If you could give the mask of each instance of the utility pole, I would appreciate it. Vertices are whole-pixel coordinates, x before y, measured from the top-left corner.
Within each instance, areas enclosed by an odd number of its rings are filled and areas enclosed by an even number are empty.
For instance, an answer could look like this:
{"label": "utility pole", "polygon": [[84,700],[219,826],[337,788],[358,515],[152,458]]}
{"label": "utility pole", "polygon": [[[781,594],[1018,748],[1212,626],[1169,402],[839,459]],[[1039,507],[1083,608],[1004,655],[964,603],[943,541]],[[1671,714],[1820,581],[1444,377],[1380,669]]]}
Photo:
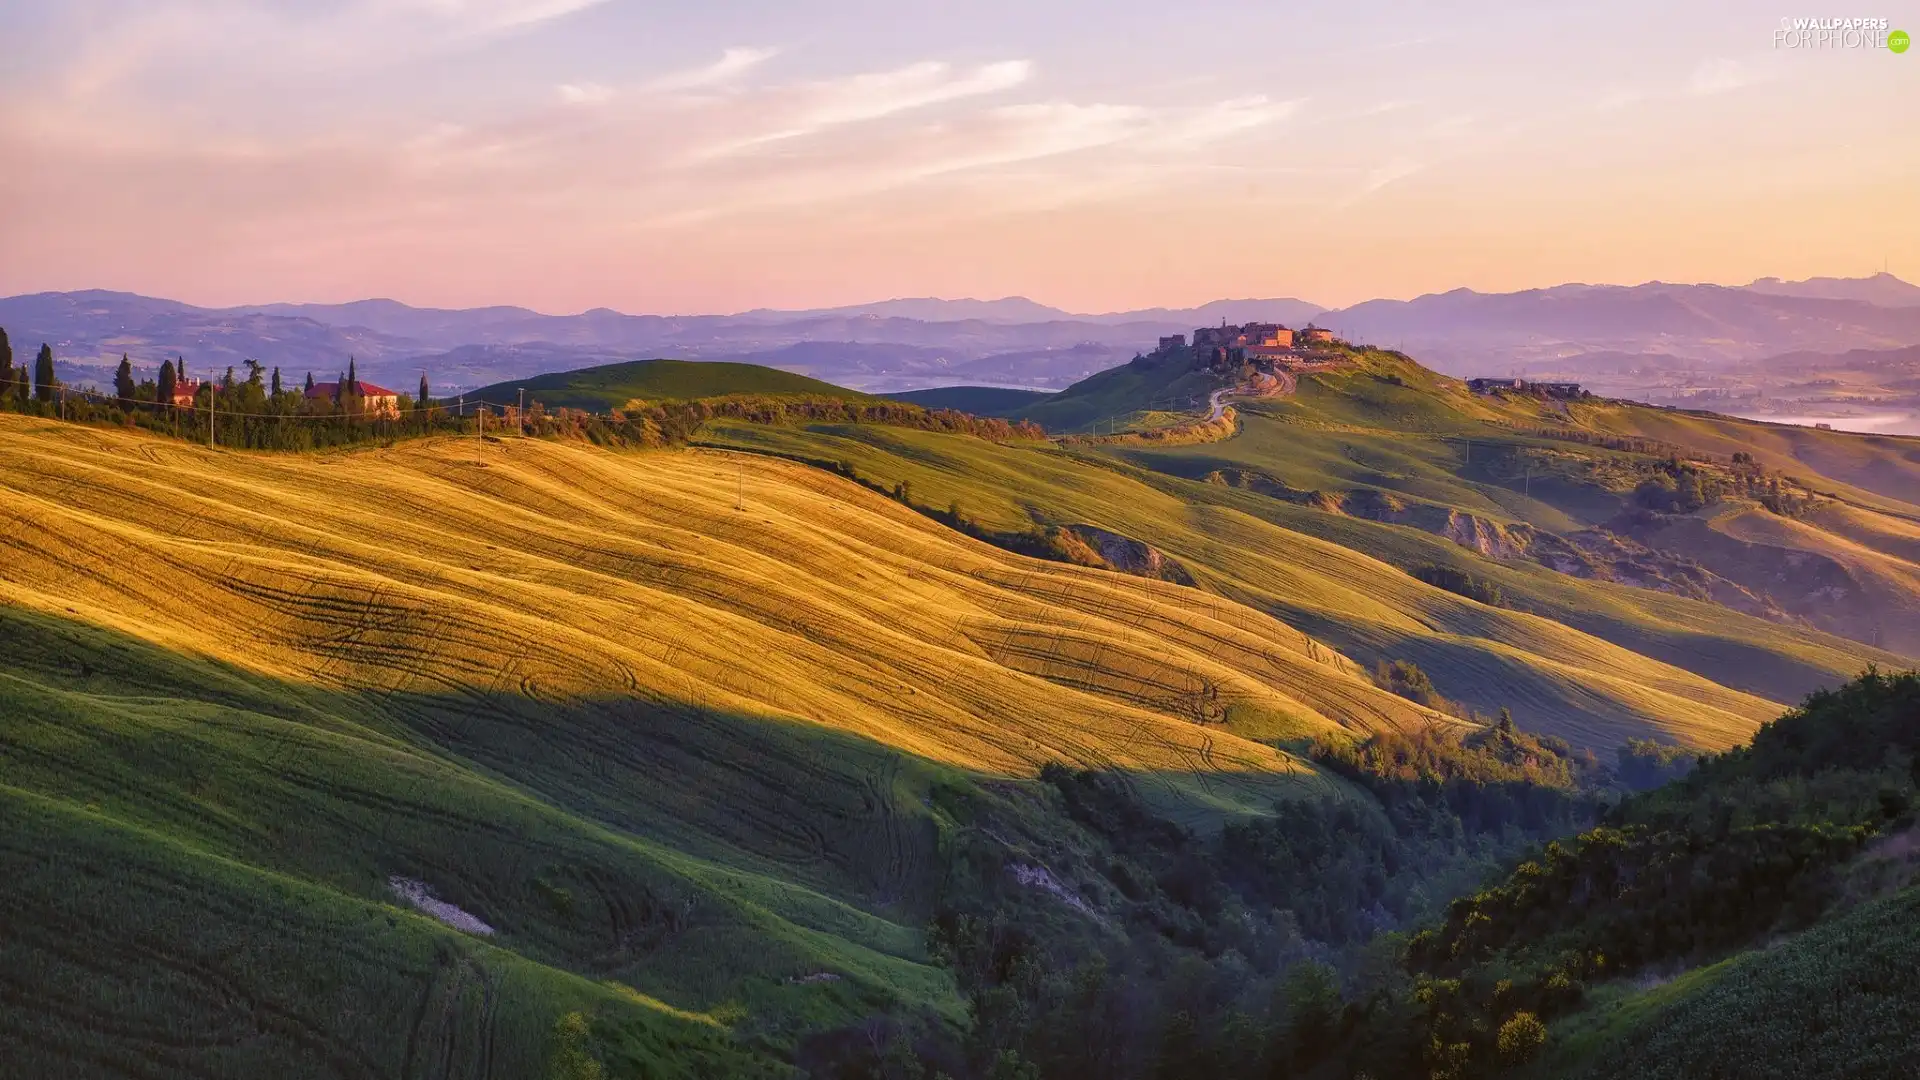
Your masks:
{"label": "utility pole", "polygon": [[209,397],[208,420],[208,445],[210,449],[215,448],[214,411],[215,405],[214,388],[210,378],[208,383]]}

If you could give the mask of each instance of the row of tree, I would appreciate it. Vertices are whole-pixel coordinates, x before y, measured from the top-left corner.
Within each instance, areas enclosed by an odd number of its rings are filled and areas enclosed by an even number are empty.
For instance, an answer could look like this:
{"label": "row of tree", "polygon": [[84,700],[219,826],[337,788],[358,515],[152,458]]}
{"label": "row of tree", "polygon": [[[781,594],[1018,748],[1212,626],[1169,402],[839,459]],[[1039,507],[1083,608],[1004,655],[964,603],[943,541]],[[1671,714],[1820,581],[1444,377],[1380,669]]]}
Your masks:
{"label": "row of tree", "polygon": [[24,366],[15,366],[12,345],[4,329],[0,327],[0,408],[23,408],[30,402],[51,403],[59,384],[55,374],[54,357],[51,347],[42,343],[31,369]]}
{"label": "row of tree", "polygon": [[152,378],[138,378],[129,357],[123,355],[107,391],[64,384],[58,377],[52,347],[42,343],[32,366],[16,365],[11,342],[0,327],[0,410],[124,426],[232,447],[262,449],[306,449],[430,433],[467,434],[489,422],[479,414],[489,411],[497,428],[509,410],[461,401],[435,401],[424,373],[416,393],[369,405],[353,359],[334,381],[331,393],[315,395],[315,375],[307,372],[303,384],[291,384],[279,370],[249,359],[241,370],[230,367],[220,377],[190,380],[184,359],[165,361]]}

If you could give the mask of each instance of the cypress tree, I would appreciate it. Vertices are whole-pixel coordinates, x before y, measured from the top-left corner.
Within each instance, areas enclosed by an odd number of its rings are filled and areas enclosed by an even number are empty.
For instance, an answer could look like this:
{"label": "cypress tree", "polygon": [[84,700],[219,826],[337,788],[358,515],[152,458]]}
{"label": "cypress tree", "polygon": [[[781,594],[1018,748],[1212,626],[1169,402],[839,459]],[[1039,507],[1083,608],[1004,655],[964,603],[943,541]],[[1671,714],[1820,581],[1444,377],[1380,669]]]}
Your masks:
{"label": "cypress tree", "polygon": [[136,385],[133,377],[129,357],[124,353],[114,378],[115,388],[121,407],[131,407],[135,394]]}
{"label": "cypress tree", "polygon": [[277,366],[273,368],[271,375],[271,394],[274,398],[278,398],[283,392],[281,370]]}
{"label": "cypress tree", "polygon": [[11,345],[4,328],[0,328],[0,408],[6,408],[14,405],[16,372],[13,366],[13,357]]}
{"label": "cypress tree", "polygon": [[430,408],[431,400],[429,394],[429,386],[426,374],[423,372],[420,381],[417,399],[417,407],[422,410]]}
{"label": "cypress tree", "polygon": [[314,388],[315,384],[311,370],[306,375],[304,389],[307,392],[311,392]]}
{"label": "cypress tree", "polygon": [[49,345],[43,343],[36,358],[34,375],[36,399],[41,402],[52,402],[57,381],[55,370],[53,353]]}
{"label": "cypress tree", "polygon": [[157,382],[157,402],[164,410],[172,406],[178,387],[176,370],[172,361],[165,361],[160,371]]}

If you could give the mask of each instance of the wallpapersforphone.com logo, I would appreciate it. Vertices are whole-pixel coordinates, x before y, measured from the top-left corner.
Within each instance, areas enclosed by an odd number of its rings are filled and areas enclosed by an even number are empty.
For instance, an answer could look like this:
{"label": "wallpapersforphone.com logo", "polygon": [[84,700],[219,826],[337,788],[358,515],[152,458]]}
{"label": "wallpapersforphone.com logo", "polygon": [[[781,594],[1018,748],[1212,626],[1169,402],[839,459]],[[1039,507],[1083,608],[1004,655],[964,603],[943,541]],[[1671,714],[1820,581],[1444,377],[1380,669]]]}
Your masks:
{"label": "wallpapersforphone.com logo", "polygon": [[1907,52],[1912,42],[1908,31],[1892,29],[1886,18],[1804,18],[1782,17],[1772,36],[1774,49],[1845,49],[1849,50],[1884,49],[1896,54]]}

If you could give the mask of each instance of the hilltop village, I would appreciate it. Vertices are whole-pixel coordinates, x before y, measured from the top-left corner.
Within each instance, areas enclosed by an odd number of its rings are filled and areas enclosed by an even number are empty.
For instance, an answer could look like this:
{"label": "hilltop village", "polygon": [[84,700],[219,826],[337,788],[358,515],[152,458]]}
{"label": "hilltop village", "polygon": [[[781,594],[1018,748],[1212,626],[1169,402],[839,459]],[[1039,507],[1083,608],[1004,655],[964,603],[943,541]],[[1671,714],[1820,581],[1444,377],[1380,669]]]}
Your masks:
{"label": "hilltop village", "polygon": [[1252,374],[1272,376],[1325,369],[1339,362],[1338,354],[1322,347],[1336,344],[1332,330],[1312,326],[1296,331],[1278,323],[1251,322],[1237,327],[1223,323],[1218,327],[1199,327],[1193,332],[1191,345],[1184,334],[1161,337],[1154,355],[1167,358],[1187,357],[1196,369],[1203,368],[1225,374],[1241,368],[1252,368]]}

